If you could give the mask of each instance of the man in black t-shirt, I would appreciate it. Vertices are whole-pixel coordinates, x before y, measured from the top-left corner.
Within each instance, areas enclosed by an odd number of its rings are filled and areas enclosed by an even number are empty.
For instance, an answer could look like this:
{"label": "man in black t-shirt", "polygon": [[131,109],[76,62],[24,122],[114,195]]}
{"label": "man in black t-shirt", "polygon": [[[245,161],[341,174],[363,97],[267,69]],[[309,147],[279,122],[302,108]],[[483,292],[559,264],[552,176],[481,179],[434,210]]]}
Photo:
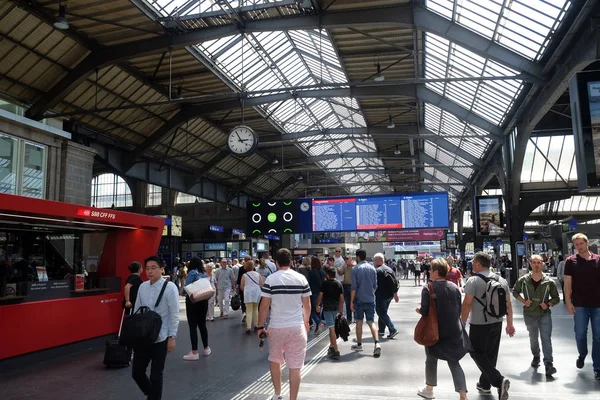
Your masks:
{"label": "man in black t-shirt", "polygon": [[129,315],[134,308],[137,297],[138,290],[140,286],[143,282],[140,276],[142,267],[140,262],[135,261],[130,264],[128,268],[131,273],[128,277],[125,284],[124,291],[124,303],[123,305],[126,310],[126,315]]}
{"label": "man in black t-shirt", "polygon": [[335,279],[336,271],[334,267],[328,267],[326,270],[326,279],[321,286],[321,291],[317,300],[317,310],[318,314],[321,310],[320,304],[323,302],[323,312],[324,318],[329,329],[330,343],[328,354],[329,358],[336,360],[339,360],[340,354],[338,350],[335,329],[335,323],[337,315],[342,315],[343,311],[344,298],[343,293],[343,287],[341,283]]}

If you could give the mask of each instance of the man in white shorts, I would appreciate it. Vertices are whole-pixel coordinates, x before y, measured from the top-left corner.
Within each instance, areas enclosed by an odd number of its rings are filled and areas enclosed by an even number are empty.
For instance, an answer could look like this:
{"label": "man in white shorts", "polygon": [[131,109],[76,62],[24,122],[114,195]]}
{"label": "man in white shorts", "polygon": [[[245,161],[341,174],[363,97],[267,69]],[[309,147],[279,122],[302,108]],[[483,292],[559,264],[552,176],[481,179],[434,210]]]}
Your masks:
{"label": "man in white shorts", "polygon": [[[278,250],[275,256],[277,271],[266,278],[262,288],[262,298],[259,312],[258,333],[259,339],[262,335],[268,337],[270,370],[275,393],[272,399],[277,400],[284,399],[281,395],[281,364],[285,361],[289,370],[290,388],[290,400],[296,400],[298,395],[301,377],[301,370],[305,359],[311,307],[310,302],[311,291],[306,278],[290,268],[292,257],[290,250],[283,248]],[[268,313],[271,307],[271,316],[268,331],[264,326]]]}

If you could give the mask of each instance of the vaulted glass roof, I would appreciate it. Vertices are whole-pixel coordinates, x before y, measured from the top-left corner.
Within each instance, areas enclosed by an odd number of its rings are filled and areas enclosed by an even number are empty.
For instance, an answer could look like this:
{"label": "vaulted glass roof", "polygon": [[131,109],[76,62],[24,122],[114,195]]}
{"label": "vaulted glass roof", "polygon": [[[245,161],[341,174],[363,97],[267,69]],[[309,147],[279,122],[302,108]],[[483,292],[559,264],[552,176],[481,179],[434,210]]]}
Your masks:
{"label": "vaulted glass roof", "polygon": [[[197,56],[220,72],[235,90],[248,92],[249,97],[285,92],[292,88],[297,91],[300,86],[306,90],[344,88],[347,79],[327,31],[311,30],[310,31],[264,32],[226,37],[196,45]],[[320,98],[307,98],[299,96],[294,99],[270,103],[259,107],[272,123],[286,133],[310,131],[320,131],[337,128],[359,128],[367,125],[355,99],[344,97]],[[339,155],[360,152],[377,152],[374,140],[368,136],[362,138],[349,140],[343,135],[339,135],[339,141],[334,135],[328,135],[328,142],[319,143],[326,135],[317,135],[298,142],[301,148],[308,156]],[[334,160],[316,161],[326,171],[336,168],[354,168],[367,165],[383,167],[382,160],[375,158],[342,158]],[[344,180],[334,177],[340,184],[355,183],[359,185],[347,187],[350,192],[377,192],[388,189],[374,185],[364,186],[368,179],[364,174],[355,174],[352,179]],[[385,186],[389,186],[389,179],[383,175],[373,177]]]}
{"label": "vaulted glass roof", "polygon": [[531,214],[539,214],[548,210],[549,213],[558,212],[562,213],[575,212],[596,211],[600,211],[600,196],[572,196],[571,198],[544,204],[536,208]]}

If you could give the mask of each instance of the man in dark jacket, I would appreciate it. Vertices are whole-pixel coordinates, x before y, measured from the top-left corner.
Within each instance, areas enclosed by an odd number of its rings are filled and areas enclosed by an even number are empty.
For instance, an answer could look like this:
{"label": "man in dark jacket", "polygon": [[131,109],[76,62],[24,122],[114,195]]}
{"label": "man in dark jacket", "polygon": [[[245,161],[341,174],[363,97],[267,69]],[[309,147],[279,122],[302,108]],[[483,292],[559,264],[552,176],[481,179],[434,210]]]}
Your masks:
{"label": "man in dark jacket", "polygon": [[399,300],[397,293],[397,285],[395,291],[390,289],[390,288],[386,281],[386,272],[395,278],[395,275],[392,269],[385,265],[385,259],[383,253],[378,253],[374,255],[374,262],[377,273],[377,288],[375,292],[376,302],[376,312],[378,316],[378,333],[380,337],[384,337],[386,326],[389,330],[388,339],[394,338],[398,333],[398,331],[395,327],[388,314],[389,306],[393,298],[397,303]]}

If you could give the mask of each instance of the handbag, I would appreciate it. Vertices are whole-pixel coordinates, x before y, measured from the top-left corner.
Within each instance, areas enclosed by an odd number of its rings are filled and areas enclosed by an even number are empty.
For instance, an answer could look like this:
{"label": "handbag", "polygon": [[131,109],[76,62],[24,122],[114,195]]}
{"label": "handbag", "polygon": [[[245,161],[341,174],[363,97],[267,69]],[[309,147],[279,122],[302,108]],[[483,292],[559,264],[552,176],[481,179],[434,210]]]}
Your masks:
{"label": "handbag", "polygon": [[165,281],[153,309],[146,306],[140,307],[136,312],[125,317],[123,323],[119,340],[120,344],[131,347],[147,346],[155,343],[159,335],[162,324],[162,319],[160,315],[154,311],[159,305],[169,281]]}
{"label": "handbag", "polygon": [[433,284],[429,282],[428,287],[430,298],[429,311],[427,316],[422,316],[415,328],[414,333],[414,340],[419,344],[425,346],[431,346],[438,342],[439,338],[439,330],[435,302],[435,292],[433,288]]}
{"label": "handbag", "polygon": [[188,295],[192,303],[196,303],[201,301],[210,299],[215,293],[215,289],[211,286],[210,278],[201,278],[197,280],[184,287],[184,289]]}
{"label": "handbag", "polygon": [[232,310],[237,311],[241,306],[241,299],[239,294],[238,293],[234,293],[234,294],[231,298],[231,303],[230,303]]}

